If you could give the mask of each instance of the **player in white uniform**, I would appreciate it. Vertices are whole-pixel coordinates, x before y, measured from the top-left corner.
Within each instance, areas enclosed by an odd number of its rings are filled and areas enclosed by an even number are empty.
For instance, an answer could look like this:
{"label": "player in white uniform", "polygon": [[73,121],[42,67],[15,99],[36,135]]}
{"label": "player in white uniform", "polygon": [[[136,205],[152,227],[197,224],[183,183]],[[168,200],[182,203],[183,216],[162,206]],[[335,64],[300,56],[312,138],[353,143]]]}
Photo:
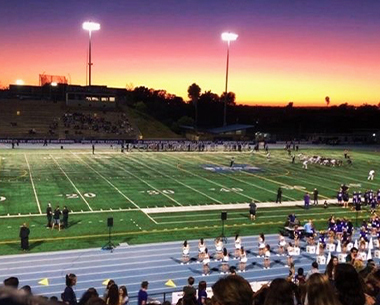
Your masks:
{"label": "player in white uniform", "polygon": [[307,167],[308,162],[306,159],[303,163],[302,169],[303,167],[306,171],[308,169],[308,165]]}
{"label": "player in white uniform", "polygon": [[367,180],[373,180],[374,179],[375,171],[374,170],[370,170],[369,173]]}

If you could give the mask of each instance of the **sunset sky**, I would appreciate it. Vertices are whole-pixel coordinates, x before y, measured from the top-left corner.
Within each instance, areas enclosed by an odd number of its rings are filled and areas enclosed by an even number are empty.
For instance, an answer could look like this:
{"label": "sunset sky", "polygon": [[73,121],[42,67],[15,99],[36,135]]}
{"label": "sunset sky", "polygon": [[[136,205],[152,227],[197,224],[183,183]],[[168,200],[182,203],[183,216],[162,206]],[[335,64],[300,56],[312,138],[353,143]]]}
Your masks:
{"label": "sunset sky", "polygon": [[92,84],[114,87],[146,86],[150,88],[166,90],[187,100],[187,88],[195,82],[205,91],[210,90],[220,95],[224,91],[227,44],[221,40],[220,34],[226,30],[239,34],[238,40],[231,44],[230,57],[229,91],[235,92],[238,104],[285,105],[292,101],[295,106],[325,105],[325,96],[330,96],[331,106],[343,103],[356,104],[378,104],[380,100],[380,1],[370,0],[186,0],[66,0],[34,1],[2,0],[0,12],[0,86],[6,86],[20,78],[27,84],[38,85],[38,75],[42,73],[67,76],[72,84],[86,85],[86,65],[88,45],[88,33],[82,29],[82,22],[90,20],[101,23],[101,30],[93,34],[93,57]]}

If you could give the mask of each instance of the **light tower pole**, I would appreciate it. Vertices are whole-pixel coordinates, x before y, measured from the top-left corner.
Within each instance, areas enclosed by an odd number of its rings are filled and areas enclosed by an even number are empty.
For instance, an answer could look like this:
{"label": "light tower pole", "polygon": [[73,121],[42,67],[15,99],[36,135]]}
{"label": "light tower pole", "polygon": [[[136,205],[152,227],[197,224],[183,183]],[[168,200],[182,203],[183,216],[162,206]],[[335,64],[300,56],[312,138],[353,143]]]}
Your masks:
{"label": "light tower pole", "polygon": [[229,55],[230,43],[231,41],[235,41],[238,37],[238,35],[233,33],[227,32],[221,34],[221,36],[223,41],[227,41],[227,54],[226,71],[225,90],[224,110],[224,115],[223,126],[226,126],[227,124],[226,118],[227,106],[227,100],[228,86],[228,82],[229,62]]}
{"label": "light tower pole", "polygon": [[92,64],[91,57],[91,37],[92,31],[95,31],[100,30],[100,24],[95,22],[87,21],[88,22],[84,22],[82,26],[83,29],[88,31],[89,33],[89,54],[88,59],[89,77],[89,86],[91,86],[91,68]]}

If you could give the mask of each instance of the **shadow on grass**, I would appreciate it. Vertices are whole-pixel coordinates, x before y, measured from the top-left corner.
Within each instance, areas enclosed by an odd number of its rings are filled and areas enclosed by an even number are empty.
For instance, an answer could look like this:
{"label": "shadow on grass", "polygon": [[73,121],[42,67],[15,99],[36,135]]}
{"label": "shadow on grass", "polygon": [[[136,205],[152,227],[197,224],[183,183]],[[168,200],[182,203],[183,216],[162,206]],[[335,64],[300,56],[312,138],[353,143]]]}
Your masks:
{"label": "shadow on grass", "polygon": [[39,247],[40,246],[45,242],[43,241],[35,241],[37,242],[30,243],[29,249],[30,251],[34,249]]}

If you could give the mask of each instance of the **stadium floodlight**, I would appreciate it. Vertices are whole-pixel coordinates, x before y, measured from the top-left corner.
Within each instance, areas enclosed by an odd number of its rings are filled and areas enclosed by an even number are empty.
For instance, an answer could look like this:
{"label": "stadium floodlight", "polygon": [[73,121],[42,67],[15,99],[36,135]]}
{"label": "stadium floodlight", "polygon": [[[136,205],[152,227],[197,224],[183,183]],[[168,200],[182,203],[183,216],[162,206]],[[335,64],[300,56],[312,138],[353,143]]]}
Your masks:
{"label": "stadium floodlight", "polygon": [[58,85],[57,82],[52,82],[51,85],[52,87],[56,87]]}
{"label": "stadium floodlight", "polygon": [[89,33],[89,55],[88,59],[89,77],[89,86],[91,86],[91,68],[92,64],[91,59],[91,37],[92,31],[95,31],[100,30],[100,24],[95,22],[87,21],[82,24],[82,27],[85,31],[86,29]]}
{"label": "stadium floodlight", "polygon": [[221,37],[223,41],[227,41],[227,55],[226,72],[225,91],[224,110],[224,115],[223,126],[226,126],[227,124],[226,119],[227,105],[228,81],[229,61],[229,54],[230,42],[232,41],[236,41],[236,40],[238,37],[238,35],[234,33],[226,32],[225,32],[221,34]]}
{"label": "stadium floodlight", "polygon": [[23,80],[19,79],[17,79],[15,83],[17,85],[24,85],[25,84]]}

